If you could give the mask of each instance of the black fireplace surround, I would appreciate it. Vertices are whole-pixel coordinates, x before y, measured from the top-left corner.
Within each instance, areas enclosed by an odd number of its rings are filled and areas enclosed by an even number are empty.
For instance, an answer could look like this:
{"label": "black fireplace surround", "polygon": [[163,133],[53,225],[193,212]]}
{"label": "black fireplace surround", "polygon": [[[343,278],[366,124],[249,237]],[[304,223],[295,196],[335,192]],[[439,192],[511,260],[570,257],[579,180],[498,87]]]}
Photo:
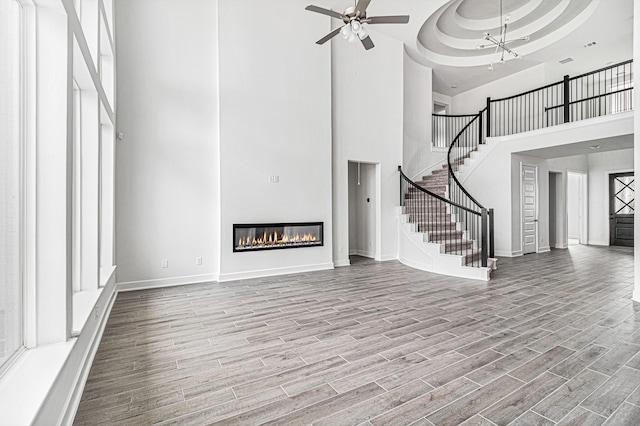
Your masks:
{"label": "black fireplace surround", "polygon": [[251,252],[263,250],[268,250],[323,246],[323,222],[306,222],[302,223],[277,223],[255,224],[233,224],[233,252]]}

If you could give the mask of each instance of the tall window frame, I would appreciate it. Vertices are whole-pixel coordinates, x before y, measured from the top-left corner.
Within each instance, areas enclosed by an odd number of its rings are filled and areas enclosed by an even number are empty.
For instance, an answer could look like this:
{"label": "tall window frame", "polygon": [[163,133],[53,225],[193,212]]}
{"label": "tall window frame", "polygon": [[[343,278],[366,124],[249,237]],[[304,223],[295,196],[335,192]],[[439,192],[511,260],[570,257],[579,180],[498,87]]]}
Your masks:
{"label": "tall window frame", "polygon": [[[0,141],[4,159],[2,163],[4,172],[12,175],[3,175],[4,187],[0,192],[4,196],[0,203],[3,210],[0,215],[3,238],[1,261],[4,276],[0,277],[0,298],[0,313],[3,317],[0,332],[0,377],[5,373],[25,348],[26,301],[25,295],[26,224],[24,219],[26,208],[25,179],[26,133],[26,98],[25,94],[26,70],[26,30],[25,5],[22,0],[2,0],[6,9],[4,15],[6,22],[0,21],[5,30],[12,34],[2,34],[2,42],[8,43],[0,48],[6,61],[4,70],[1,74],[7,77],[6,81],[0,81],[0,84],[6,84],[6,90],[0,89],[0,101],[15,114],[4,112],[6,122],[1,123],[5,130],[6,141],[0,133]],[[0,106],[0,114],[4,107]]]}

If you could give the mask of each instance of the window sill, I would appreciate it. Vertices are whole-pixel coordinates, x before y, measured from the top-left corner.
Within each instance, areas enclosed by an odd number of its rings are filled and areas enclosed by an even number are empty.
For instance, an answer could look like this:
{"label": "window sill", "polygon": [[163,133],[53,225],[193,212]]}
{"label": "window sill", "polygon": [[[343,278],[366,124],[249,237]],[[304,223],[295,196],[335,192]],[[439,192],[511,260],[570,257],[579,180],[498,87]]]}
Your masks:
{"label": "window sill", "polygon": [[41,406],[48,394],[76,342],[76,338],[66,342],[42,346],[34,349],[28,349],[19,357],[6,374],[0,381],[0,411],[2,415],[1,423],[5,424],[18,425],[30,425],[34,420]]}
{"label": "window sill", "polygon": [[102,291],[102,287],[96,290],[75,292],[73,295],[73,317],[72,336],[77,336],[81,333],[82,329],[93,311],[97,301]]}
{"label": "window sill", "polygon": [[101,294],[104,287],[112,277],[116,267],[114,266],[100,268],[100,287],[96,290],[81,291],[73,294],[73,315],[72,336],[78,336],[92,313]]}

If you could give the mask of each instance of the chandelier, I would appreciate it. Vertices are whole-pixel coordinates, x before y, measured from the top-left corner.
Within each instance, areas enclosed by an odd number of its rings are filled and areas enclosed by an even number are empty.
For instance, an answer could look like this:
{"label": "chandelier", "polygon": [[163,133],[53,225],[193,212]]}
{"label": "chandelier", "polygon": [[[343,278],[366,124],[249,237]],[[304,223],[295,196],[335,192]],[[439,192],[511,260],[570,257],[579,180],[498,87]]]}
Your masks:
{"label": "chandelier", "polygon": [[484,33],[484,39],[490,43],[488,44],[482,44],[477,46],[477,49],[483,49],[495,46],[495,50],[494,57],[499,54],[499,60],[491,62],[488,68],[490,70],[494,70],[494,63],[505,63],[505,52],[517,59],[522,57],[508,47],[508,44],[519,41],[527,41],[531,38],[527,36],[516,39],[510,40],[507,39],[507,29],[509,21],[509,15],[504,16],[502,11],[503,7],[502,0],[500,0],[500,24],[501,32],[499,38],[494,37],[488,32]]}

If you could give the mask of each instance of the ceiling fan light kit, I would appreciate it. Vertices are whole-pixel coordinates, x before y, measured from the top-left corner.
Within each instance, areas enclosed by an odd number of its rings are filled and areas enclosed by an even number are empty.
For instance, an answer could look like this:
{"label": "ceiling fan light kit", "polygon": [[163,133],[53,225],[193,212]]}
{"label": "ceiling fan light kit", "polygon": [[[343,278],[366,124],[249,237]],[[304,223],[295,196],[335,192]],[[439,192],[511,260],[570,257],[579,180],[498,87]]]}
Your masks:
{"label": "ceiling fan light kit", "polygon": [[367,51],[375,46],[364,27],[364,24],[407,24],[409,20],[409,15],[367,17],[366,10],[372,0],[358,0],[354,7],[349,7],[341,14],[332,10],[327,9],[312,5],[308,6],[304,9],[314,12],[329,16],[343,21],[344,25],[334,30],[315,43],[321,45],[339,34],[346,40],[350,42],[354,42],[359,39],[364,47]]}
{"label": "ceiling fan light kit", "polygon": [[361,40],[365,39],[368,35],[367,31],[366,31],[361,23],[353,19],[349,24],[342,27],[341,32],[342,37],[350,42],[354,42],[358,39]]}

